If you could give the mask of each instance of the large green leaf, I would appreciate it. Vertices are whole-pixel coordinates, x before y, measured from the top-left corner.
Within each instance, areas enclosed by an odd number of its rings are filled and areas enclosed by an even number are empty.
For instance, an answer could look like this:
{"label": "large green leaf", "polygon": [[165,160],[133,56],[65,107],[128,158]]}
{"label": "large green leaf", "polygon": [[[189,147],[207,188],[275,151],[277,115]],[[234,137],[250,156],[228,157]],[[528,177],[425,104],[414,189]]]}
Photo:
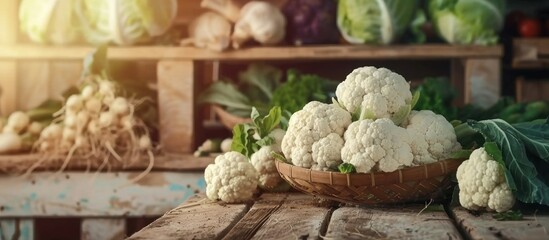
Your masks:
{"label": "large green leaf", "polygon": [[[538,154],[537,149],[546,149],[542,148],[527,147],[528,142],[532,140],[520,132],[510,124],[500,119],[492,119],[494,120],[474,121],[468,121],[468,124],[475,130],[481,133],[485,138],[487,142],[495,142],[502,152],[502,157],[506,167],[506,177],[511,189],[514,190],[516,197],[521,201],[527,203],[536,203],[549,205],[549,187],[537,170],[535,164]],[[544,127],[538,127],[543,130],[536,134],[529,132],[533,136],[542,136],[548,133]],[[533,130],[537,126],[530,126]],[[542,156],[545,153],[541,152]]]}

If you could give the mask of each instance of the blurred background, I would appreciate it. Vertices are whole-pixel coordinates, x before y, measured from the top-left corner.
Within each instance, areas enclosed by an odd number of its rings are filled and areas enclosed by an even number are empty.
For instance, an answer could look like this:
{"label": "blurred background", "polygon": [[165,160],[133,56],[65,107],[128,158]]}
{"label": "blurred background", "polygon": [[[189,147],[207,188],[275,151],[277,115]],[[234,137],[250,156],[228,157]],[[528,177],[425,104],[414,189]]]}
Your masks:
{"label": "blurred background", "polygon": [[[263,113],[274,105],[280,105],[288,116],[312,100],[330,102],[336,86],[355,68],[368,65],[388,68],[404,76],[414,89],[423,89],[419,108],[431,109],[451,120],[501,118],[513,123],[535,119],[549,115],[549,1],[539,0],[287,0],[252,1],[231,0],[2,0],[0,6],[0,109],[2,131],[0,141],[0,239],[121,239],[139,230],[164,213],[204,190],[203,170],[219,152],[226,151],[234,124],[248,121],[253,106]],[[84,122],[77,121],[71,129],[67,119],[73,109],[72,95],[80,104],[77,111],[90,110]],[[119,97],[130,106],[113,120],[105,121]],[[95,119],[99,123],[109,134],[94,132],[90,126]],[[103,82],[112,83],[116,90],[104,94]],[[97,109],[90,104],[92,97],[101,100]],[[60,126],[58,140],[52,130]]]}

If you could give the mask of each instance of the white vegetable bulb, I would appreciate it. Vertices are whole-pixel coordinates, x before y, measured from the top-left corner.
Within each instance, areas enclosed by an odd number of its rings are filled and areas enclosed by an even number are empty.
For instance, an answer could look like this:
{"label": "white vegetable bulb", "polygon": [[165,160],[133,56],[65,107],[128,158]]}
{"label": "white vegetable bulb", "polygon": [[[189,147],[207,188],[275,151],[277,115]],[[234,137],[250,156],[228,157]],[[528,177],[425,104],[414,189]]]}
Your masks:
{"label": "white vegetable bulb", "polygon": [[72,95],[67,99],[66,103],[66,107],[71,110],[74,111],[78,111],[82,109],[83,105],[83,100],[80,95],[74,94],[76,95]]}
{"label": "white vegetable bulb", "polygon": [[286,23],[286,19],[280,10],[275,6],[267,2],[257,1],[250,1],[241,10],[240,17],[236,23],[233,35],[232,34],[233,46],[235,48],[239,48],[242,44],[251,39],[252,39],[264,45],[268,45],[280,43],[285,38]]}
{"label": "white vegetable bulb", "polygon": [[30,122],[30,118],[29,117],[26,113],[19,111],[15,112],[13,112],[9,117],[6,125],[6,129],[13,128],[14,132],[19,133],[23,130],[28,126]]}
{"label": "white vegetable bulb", "polygon": [[89,85],[85,87],[84,87],[81,92],[81,95],[84,100],[88,100],[95,94],[95,90],[93,86]]}
{"label": "white vegetable bulb", "polygon": [[109,110],[113,113],[117,115],[124,115],[128,113],[129,113],[129,106],[128,102],[125,98],[121,97],[116,97],[114,101],[110,106]]}
{"label": "white vegetable bulb", "polygon": [[0,153],[9,153],[18,151],[22,149],[23,142],[20,136],[15,133],[3,133],[1,134],[0,135]]}
{"label": "white vegetable bulb", "polygon": [[231,24],[225,17],[213,12],[205,12],[190,23],[188,29],[190,38],[182,41],[182,44],[184,44],[192,42],[195,47],[208,49],[216,51],[223,51],[229,47],[231,36]]}

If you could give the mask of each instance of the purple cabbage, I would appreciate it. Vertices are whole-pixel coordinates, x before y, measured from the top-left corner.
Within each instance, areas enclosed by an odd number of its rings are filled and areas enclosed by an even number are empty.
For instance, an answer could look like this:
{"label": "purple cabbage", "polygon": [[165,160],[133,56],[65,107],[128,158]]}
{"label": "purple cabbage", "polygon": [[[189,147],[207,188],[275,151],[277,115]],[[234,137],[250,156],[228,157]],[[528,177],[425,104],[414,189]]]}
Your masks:
{"label": "purple cabbage", "polygon": [[309,44],[321,44],[336,43],[339,41],[340,35],[336,22],[337,4],[335,0],[288,0],[282,10],[287,20],[287,37],[290,42],[296,45]]}

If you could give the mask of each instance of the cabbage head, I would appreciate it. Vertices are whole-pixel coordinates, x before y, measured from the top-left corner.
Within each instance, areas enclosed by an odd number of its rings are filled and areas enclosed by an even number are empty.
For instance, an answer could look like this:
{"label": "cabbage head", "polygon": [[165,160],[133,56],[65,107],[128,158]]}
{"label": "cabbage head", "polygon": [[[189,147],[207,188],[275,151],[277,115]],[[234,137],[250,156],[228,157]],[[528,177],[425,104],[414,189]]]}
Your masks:
{"label": "cabbage head", "polygon": [[153,37],[164,34],[171,26],[177,14],[177,0],[75,0],[81,3],[81,7],[77,7],[82,24],[83,35],[90,44],[98,45],[112,43],[120,45],[131,45],[137,43],[149,41]]}
{"label": "cabbage head", "polygon": [[415,14],[419,2],[416,0],[339,0],[338,6],[337,21],[338,27],[343,37],[349,42],[355,44],[371,43],[378,44],[388,44],[393,42],[399,38],[408,27]]}
{"label": "cabbage head", "polygon": [[19,16],[20,30],[24,33],[33,41],[39,43],[50,43],[62,45],[72,43],[76,41],[80,38],[80,33],[79,24],[75,9],[77,0],[21,0],[19,8]]}
{"label": "cabbage head", "polygon": [[428,5],[428,10],[434,24],[439,35],[446,41],[453,44],[469,44],[486,45],[498,43],[498,33],[502,27],[504,22],[504,0],[429,0]]}

